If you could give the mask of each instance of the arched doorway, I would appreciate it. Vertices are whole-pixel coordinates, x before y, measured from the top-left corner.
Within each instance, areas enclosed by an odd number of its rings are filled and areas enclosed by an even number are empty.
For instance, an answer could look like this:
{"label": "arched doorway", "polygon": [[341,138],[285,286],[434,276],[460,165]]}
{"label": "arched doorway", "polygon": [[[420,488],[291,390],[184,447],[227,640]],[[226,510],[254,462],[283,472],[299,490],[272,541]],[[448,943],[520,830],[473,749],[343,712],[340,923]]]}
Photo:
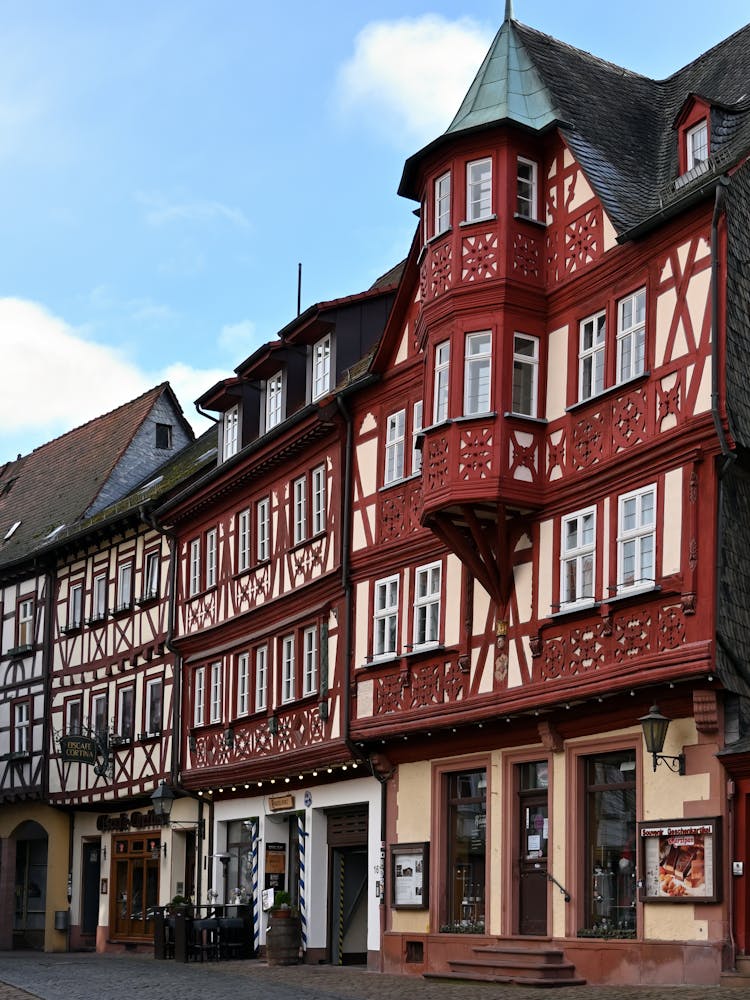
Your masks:
{"label": "arched doorway", "polygon": [[34,821],[25,821],[16,828],[13,835],[15,843],[15,892],[13,928],[13,949],[44,949],[47,882],[48,837],[43,827]]}

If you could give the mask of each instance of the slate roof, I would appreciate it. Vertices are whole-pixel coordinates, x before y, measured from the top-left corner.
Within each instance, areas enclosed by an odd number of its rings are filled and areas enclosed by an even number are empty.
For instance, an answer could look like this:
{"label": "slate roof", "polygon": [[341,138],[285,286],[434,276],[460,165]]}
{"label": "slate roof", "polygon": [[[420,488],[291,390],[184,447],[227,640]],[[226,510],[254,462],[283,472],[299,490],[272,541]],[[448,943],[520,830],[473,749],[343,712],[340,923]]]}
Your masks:
{"label": "slate roof", "polygon": [[[169,384],[165,382],[151,389],[137,398],[41,446],[30,453],[0,467],[0,570],[49,546],[51,532],[62,525],[70,527],[83,519],[94,506],[105,487],[110,487],[119,462],[142,425],[164,394],[168,394],[177,414],[182,412]],[[121,484],[122,495],[133,489],[133,481]],[[18,522],[18,526],[6,540],[9,530]]]}
{"label": "slate roof", "polygon": [[750,381],[747,376],[750,352],[750,163],[746,163],[732,174],[726,193],[725,208],[727,243],[726,321],[726,336],[724,340],[727,414],[730,432],[735,442],[745,449],[750,448]]}
{"label": "slate roof", "polygon": [[[406,161],[399,192],[416,199],[420,163],[428,153],[454,140],[458,134],[479,131],[507,122],[539,132],[556,125],[581,165],[620,236],[625,237],[668,209],[706,192],[718,175],[740,160],[750,147],[750,24],[663,81],[655,81],[601,59],[509,18],[505,20],[460,110],[446,133]],[[678,154],[674,124],[689,94],[698,94],[714,106],[711,124],[712,146],[708,166],[677,182]]]}

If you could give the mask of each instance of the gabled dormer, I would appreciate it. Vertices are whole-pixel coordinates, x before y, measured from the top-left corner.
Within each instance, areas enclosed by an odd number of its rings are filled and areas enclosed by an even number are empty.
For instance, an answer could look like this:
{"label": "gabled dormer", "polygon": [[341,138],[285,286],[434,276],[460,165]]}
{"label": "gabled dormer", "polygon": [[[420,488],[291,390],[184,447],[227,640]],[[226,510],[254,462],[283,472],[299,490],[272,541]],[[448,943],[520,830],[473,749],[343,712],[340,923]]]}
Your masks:
{"label": "gabled dormer", "polygon": [[674,124],[678,147],[678,172],[681,177],[691,171],[701,172],[702,164],[706,164],[711,153],[711,105],[706,99],[695,94],[690,94],[685,101]]}
{"label": "gabled dormer", "polygon": [[235,377],[219,381],[196,401],[196,406],[200,412],[204,410],[219,414],[218,460],[219,464],[233,457],[245,445],[259,436],[259,388],[257,383]]}

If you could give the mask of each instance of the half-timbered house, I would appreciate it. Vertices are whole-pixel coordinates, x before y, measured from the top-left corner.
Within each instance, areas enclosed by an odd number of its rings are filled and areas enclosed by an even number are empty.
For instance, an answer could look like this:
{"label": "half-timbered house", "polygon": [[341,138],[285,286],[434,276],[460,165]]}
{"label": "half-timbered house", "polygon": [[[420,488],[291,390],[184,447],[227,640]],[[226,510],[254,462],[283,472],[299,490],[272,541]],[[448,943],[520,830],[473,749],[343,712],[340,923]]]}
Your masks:
{"label": "half-timbered house", "polygon": [[[399,193],[420,204],[419,228],[371,374],[380,377],[354,399],[355,453],[352,482],[352,578],[356,600],[351,737],[362,753],[377,754],[386,781],[388,862],[384,964],[390,970],[517,979],[713,983],[750,947],[746,878],[747,808],[748,470],[748,201],[750,27],[738,33],[665,81],[655,83],[514,21],[509,3],[504,21],[449,130],[406,161]],[[644,744],[644,726],[667,726],[666,743],[649,753]]]}
{"label": "half-timbered house", "polygon": [[371,874],[380,854],[380,786],[348,740],[350,701],[347,651],[353,639],[345,495],[349,485],[354,433],[349,406],[373,346],[381,335],[394,295],[395,273],[385,277],[368,292],[312,306],[236,369],[236,376],[213,387],[198,401],[199,408],[219,413],[219,453],[215,470],[158,512],[159,521],[177,538],[178,564],[174,642],[183,662],[181,785],[209,804],[213,849],[204,898],[252,903],[254,946],[265,943],[262,890],[288,890],[302,917],[302,945],[309,960],[330,958],[336,962],[377,951],[380,938],[379,909]]}
{"label": "half-timbered house", "polygon": [[[110,797],[124,795],[127,787],[145,793],[145,784],[128,771],[127,780],[117,759],[119,782],[114,786],[102,766],[116,701],[100,698],[135,653],[158,662],[166,632],[162,584],[166,579],[161,539],[144,526],[133,535],[150,531],[151,547],[138,549],[124,538],[109,551],[87,557],[102,573],[87,578],[84,561],[74,564],[72,578],[64,560],[82,523],[99,522],[96,537],[100,541],[111,523],[103,513],[119,512],[121,529],[126,522],[117,505],[194,437],[169,386],[163,383],[137,399],[46,444],[0,469],[0,580],[2,584],[0,665],[2,672],[0,711],[0,941],[3,947],[21,946],[60,950],[68,947],[68,905],[83,893],[89,899],[92,941],[99,922],[100,882],[88,877],[100,864],[100,836],[90,837],[82,854],[72,852],[75,824],[72,810],[100,799],[104,788]],[[122,635],[120,616],[136,597],[145,597],[150,605],[158,603],[160,619],[147,635]],[[88,765],[60,763],[59,736],[94,738],[98,755]],[[142,576],[152,551],[159,556],[150,580]],[[159,775],[168,775],[160,740],[156,764]],[[125,548],[131,545],[131,576],[127,578]],[[131,521],[138,508],[124,503]],[[84,857],[87,866],[82,874],[79,864]]]}

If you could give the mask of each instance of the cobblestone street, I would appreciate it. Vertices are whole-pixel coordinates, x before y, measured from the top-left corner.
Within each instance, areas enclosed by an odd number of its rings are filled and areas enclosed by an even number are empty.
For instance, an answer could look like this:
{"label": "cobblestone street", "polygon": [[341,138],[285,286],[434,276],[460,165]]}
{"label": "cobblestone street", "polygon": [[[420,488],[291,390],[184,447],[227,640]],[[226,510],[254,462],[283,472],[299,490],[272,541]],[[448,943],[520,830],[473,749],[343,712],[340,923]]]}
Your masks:
{"label": "cobblestone street", "polygon": [[[151,957],[83,954],[44,954],[29,952],[0,953],[0,1000],[62,1000],[86,1000],[131,997],[157,997],[161,1000],[235,1000],[240,997],[252,1000],[388,1000],[474,1000],[538,1000],[549,997],[551,990],[477,983],[453,983],[373,973],[359,967],[303,966],[270,968],[260,961],[184,964],[154,961]],[[616,987],[583,986],[566,988],[559,994],[568,1000],[704,1000],[710,992],[707,987],[664,986]],[[745,997],[747,990],[724,990],[731,997]]]}

